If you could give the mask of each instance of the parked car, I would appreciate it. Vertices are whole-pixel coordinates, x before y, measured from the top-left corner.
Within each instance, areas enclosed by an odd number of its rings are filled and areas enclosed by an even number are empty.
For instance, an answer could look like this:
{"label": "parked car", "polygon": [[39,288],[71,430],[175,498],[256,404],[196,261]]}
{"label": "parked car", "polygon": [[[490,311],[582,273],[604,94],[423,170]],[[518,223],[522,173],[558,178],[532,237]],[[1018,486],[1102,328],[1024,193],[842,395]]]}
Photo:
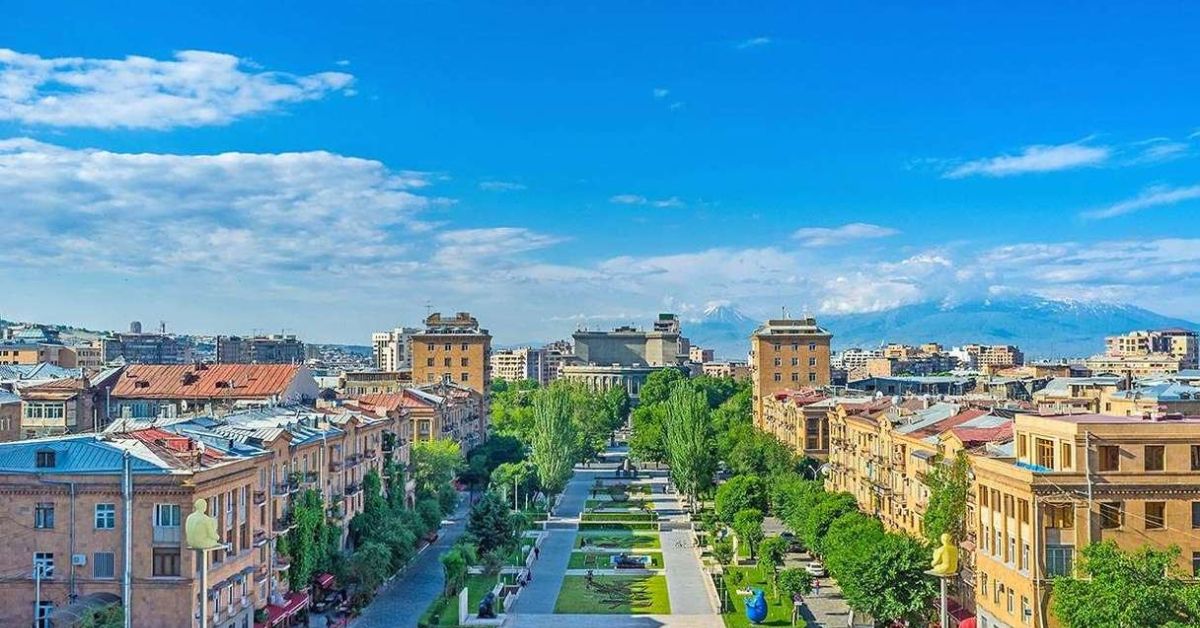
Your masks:
{"label": "parked car", "polygon": [[805,566],[805,570],[810,576],[817,577],[824,577],[828,575],[825,567],[821,561],[812,561]]}

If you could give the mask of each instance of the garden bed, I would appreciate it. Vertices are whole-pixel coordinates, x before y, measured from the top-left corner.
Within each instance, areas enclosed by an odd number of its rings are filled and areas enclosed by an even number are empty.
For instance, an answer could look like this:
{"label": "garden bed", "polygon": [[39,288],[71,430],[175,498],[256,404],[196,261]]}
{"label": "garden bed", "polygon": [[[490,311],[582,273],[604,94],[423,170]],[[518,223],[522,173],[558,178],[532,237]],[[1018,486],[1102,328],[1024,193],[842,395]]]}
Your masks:
{"label": "garden bed", "polygon": [[653,512],[584,512],[581,517],[581,521],[588,522],[654,522],[658,520],[658,514]]}
{"label": "garden bed", "polygon": [[[745,596],[736,593],[740,589],[763,589],[768,609],[767,618],[759,626],[791,626],[792,603],[790,599],[776,601],[770,584],[763,579],[760,570],[755,567],[726,567],[724,576],[725,598],[730,608],[722,616],[726,627],[747,628],[752,625],[745,615]],[[734,584],[734,579],[730,576],[735,572],[741,573],[742,578],[738,584]],[[805,626],[804,621],[801,617],[796,625]]]}
{"label": "garden bed", "polygon": [[659,575],[647,576],[595,576],[590,587],[586,576],[566,576],[555,605],[555,613],[580,614],[670,614],[666,577]]}
{"label": "garden bed", "polygon": [[[458,617],[457,595],[450,597],[439,596],[426,610],[419,621],[419,626],[459,626]],[[472,614],[477,613],[478,605],[485,595],[493,589],[498,581],[496,575],[468,575],[466,583],[468,590],[468,608]],[[498,596],[494,607],[497,614],[503,613],[503,599]],[[433,621],[435,613],[438,621]]]}
{"label": "garden bed", "polygon": [[585,547],[585,542],[590,542],[590,546],[601,549],[657,549],[662,546],[658,534],[644,534],[595,531],[582,531],[577,535],[576,547],[581,548]]}
{"label": "garden bed", "polygon": [[601,521],[581,521],[578,528],[582,531],[624,531],[628,532],[637,531],[659,531],[659,524],[656,522],[638,522],[620,523]]}
{"label": "garden bed", "polygon": [[[612,569],[611,557],[614,553],[606,552],[591,552],[575,551],[570,556],[568,569]],[[650,562],[647,569],[663,569],[663,560],[661,552],[630,552],[630,555],[639,556],[649,556]]]}

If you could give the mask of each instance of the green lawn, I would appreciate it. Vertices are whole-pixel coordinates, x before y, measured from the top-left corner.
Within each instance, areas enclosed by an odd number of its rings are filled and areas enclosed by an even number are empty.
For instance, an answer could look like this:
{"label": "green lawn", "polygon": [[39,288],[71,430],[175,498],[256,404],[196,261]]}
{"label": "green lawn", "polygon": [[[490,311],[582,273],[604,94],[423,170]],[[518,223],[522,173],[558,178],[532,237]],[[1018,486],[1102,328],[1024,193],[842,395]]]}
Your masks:
{"label": "green lawn", "polygon": [[[457,608],[457,596],[449,598],[441,596],[430,605],[420,619],[420,626],[458,626]],[[472,613],[476,612],[479,603],[487,592],[491,591],[497,582],[497,576],[483,574],[485,575],[469,575],[467,579],[468,595],[468,607]],[[502,599],[497,598],[495,607],[497,614],[502,612]],[[439,621],[435,623],[430,620],[435,613],[439,614]]]}
{"label": "green lawn", "polygon": [[[611,568],[610,553],[573,552],[570,557],[568,569],[586,569],[590,568],[601,569],[606,569]],[[650,568],[662,569],[662,556],[661,552],[631,552],[631,554],[651,556],[651,563]],[[590,556],[594,561],[588,561]]]}
{"label": "green lawn", "polygon": [[[776,603],[771,585],[763,580],[757,568],[727,567],[725,571],[725,582],[727,590],[727,600],[732,603],[732,610],[722,616],[726,627],[740,628],[753,626],[745,616],[745,596],[737,594],[737,589],[763,589],[768,606],[768,616],[760,626],[791,626],[792,603],[789,599]],[[729,575],[736,570],[744,575],[739,584],[735,585]],[[799,619],[797,625],[804,626],[804,619]]]}
{"label": "green lawn", "polygon": [[584,547],[585,541],[596,547],[606,549],[657,549],[661,547],[660,540],[658,534],[640,534],[624,532],[596,531],[580,531],[576,540],[576,547]]}
{"label": "green lawn", "polygon": [[614,501],[606,499],[588,499],[585,503],[586,510],[607,509],[624,509],[638,511],[648,508],[653,509],[653,502],[633,499],[626,501]]}
{"label": "green lawn", "polygon": [[586,512],[582,514],[581,520],[587,522],[633,522],[637,521],[644,522],[658,521],[658,514],[653,512],[627,511],[629,512]]}
{"label": "green lawn", "polygon": [[589,587],[585,576],[566,576],[555,605],[555,613],[566,614],[670,614],[670,607],[665,576],[594,576],[594,587]]}

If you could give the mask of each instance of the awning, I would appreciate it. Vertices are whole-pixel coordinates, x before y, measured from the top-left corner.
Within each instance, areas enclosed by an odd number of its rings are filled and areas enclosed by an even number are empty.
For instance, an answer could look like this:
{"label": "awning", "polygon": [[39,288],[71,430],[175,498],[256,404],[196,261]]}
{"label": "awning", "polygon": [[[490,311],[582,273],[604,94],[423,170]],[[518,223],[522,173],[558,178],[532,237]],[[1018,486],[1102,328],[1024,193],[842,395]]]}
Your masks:
{"label": "awning", "polygon": [[319,573],[314,578],[314,583],[324,589],[331,589],[334,585],[334,576],[329,573]]}
{"label": "awning", "polygon": [[310,599],[308,593],[290,593],[285,596],[285,604],[281,606],[273,604],[269,604],[265,607],[268,614],[267,622],[263,625],[270,627],[278,625],[301,610],[308,607]]}

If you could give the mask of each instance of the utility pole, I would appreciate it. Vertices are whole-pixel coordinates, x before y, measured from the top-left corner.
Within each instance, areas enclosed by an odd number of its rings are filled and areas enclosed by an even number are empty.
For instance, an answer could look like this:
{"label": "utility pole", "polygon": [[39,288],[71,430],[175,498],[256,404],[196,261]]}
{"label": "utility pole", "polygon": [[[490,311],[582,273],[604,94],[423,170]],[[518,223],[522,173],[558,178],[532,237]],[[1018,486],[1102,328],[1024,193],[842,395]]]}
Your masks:
{"label": "utility pole", "polygon": [[41,593],[40,595],[43,565],[37,561],[36,556],[33,563],[33,567],[35,582],[35,623],[38,628],[42,628],[44,624],[41,615]]}
{"label": "utility pole", "polygon": [[124,621],[124,628],[132,628],[132,580],[133,534],[132,526],[133,516],[133,493],[130,451],[126,449],[123,453],[123,472],[122,493],[124,510],[123,525],[124,540],[122,587],[122,601]]}

